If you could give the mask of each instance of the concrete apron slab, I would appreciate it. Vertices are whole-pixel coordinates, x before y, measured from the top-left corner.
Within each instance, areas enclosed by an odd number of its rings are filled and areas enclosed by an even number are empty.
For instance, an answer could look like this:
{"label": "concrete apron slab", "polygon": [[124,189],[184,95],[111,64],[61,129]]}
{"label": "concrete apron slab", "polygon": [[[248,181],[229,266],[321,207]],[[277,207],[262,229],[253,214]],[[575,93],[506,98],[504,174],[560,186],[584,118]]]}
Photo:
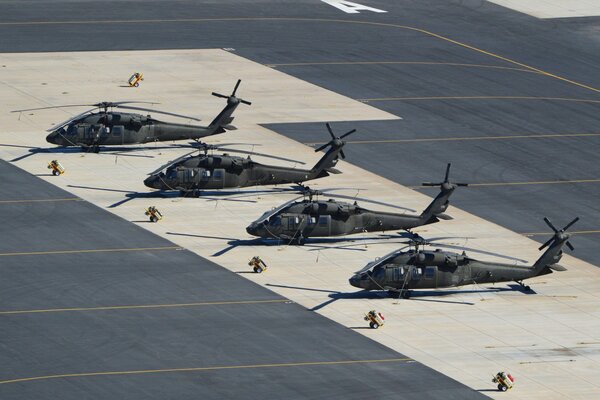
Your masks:
{"label": "concrete apron slab", "polygon": [[[127,194],[148,193],[142,182],[147,173],[191,149],[176,148],[135,152],[142,157],[101,153],[38,153],[14,162],[17,166],[176,243],[282,295],[452,377],[475,389],[495,389],[490,377],[499,370],[509,370],[518,380],[512,398],[591,398],[600,394],[600,387],[595,375],[600,363],[600,270],[567,254],[562,262],[569,270],[529,281],[537,295],[471,286],[454,291],[425,292],[409,301],[351,295],[357,291],[347,283],[349,276],[370,261],[401,246],[398,240],[383,240],[375,234],[354,237],[373,240],[340,243],[351,247],[341,249],[326,243],[322,247],[266,246],[243,243],[250,238],[244,228],[264,212],[296,196],[289,193],[258,193],[237,201],[180,198],[127,198]],[[237,95],[254,103],[237,109],[234,124],[240,129],[205,140],[211,144],[246,143],[250,145],[234,147],[294,158],[311,166],[321,157],[311,148],[257,125],[267,123],[393,119],[397,117],[222,50],[181,50],[169,51],[3,54],[0,102],[3,111],[0,115],[0,156],[7,161],[28,153],[27,147],[51,147],[45,141],[45,129],[81,111],[77,109],[57,109],[10,115],[7,110],[65,104],[131,100],[158,101],[154,108],[203,118],[206,125],[224,105],[223,100],[210,96],[211,91],[229,94],[238,78],[243,79]],[[448,212],[454,219],[416,230],[425,237],[451,236],[455,238],[445,242],[533,261],[539,256],[539,243],[450,206]],[[353,166],[350,161],[337,164],[344,173],[308,183],[313,188],[361,188],[359,196],[409,207],[421,212],[431,198]],[[380,330],[367,330],[361,315],[372,308],[384,313],[387,324]],[[271,268],[261,275],[249,273],[248,260],[259,254]],[[155,204],[166,217],[156,225],[146,222],[144,208]],[[47,163],[57,157],[68,171],[61,177],[48,176]],[[136,89],[123,87],[133,71],[143,72],[146,80]],[[473,258],[506,262],[502,258],[471,252]],[[291,164],[255,156],[258,161],[280,165]],[[382,206],[363,204],[369,208],[382,210]],[[239,189],[240,194],[257,188]],[[575,216],[567,215],[560,225]],[[329,137],[323,125],[323,138]],[[485,392],[495,398],[497,392]],[[501,284],[494,289],[509,288]],[[571,240],[577,247],[577,236]]]}

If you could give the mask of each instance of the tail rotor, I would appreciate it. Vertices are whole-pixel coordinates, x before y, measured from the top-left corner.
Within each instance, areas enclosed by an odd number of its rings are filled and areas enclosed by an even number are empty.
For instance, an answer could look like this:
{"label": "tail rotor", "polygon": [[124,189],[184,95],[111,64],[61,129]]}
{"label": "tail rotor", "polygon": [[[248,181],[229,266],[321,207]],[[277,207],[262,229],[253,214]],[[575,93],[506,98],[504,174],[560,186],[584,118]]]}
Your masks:
{"label": "tail rotor", "polygon": [[[338,137],[336,137],[329,123],[325,123],[332,140],[322,145],[315,150],[315,152],[319,152],[329,146],[331,146],[335,148],[339,148],[343,147],[345,143],[342,139],[357,131],[353,129]],[[345,159],[345,155],[342,149],[339,153],[343,160]]]}
{"label": "tail rotor", "polygon": [[251,102],[244,100],[240,98],[236,97],[236,93],[239,86],[241,82],[241,79],[238,79],[238,80],[231,94],[232,95],[224,95],[216,92],[212,92],[212,95],[216,97],[228,99],[228,102],[237,102],[242,103],[247,105],[251,105]]}
{"label": "tail rotor", "polygon": [[452,163],[448,163],[446,169],[444,181],[442,182],[437,183],[427,182],[422,183],[422,186],[439,186],[443,189],[450,190],[448,189],[453,189],[460,186],[461,187],[466,187],[469,185],[466,183],[460,183],[450,182],[449,179],[449,175],[451,164]]}
{"label": "tail rotor", "polygon": [[[538,248],[541,250],[558,240],[566,240],[571,236],[568,234],[564,232],[578,221],[579,217],[574,218],[573,220],[564,227],[562,229],[558,230],[547,217],[543,217],[545,222],[554,232],[554,235],[547,241]],[[565,243],[568,248],[572,251],[575,250],[571,243],[567,240]]]}

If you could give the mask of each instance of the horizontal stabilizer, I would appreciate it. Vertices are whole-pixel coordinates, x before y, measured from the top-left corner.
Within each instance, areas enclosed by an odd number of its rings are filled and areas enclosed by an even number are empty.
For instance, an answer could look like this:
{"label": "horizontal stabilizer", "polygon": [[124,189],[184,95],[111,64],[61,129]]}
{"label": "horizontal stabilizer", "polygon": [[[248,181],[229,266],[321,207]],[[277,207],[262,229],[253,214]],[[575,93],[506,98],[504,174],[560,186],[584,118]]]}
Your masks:
{"label": "horizontal stabilizer", "polygon": [[341,174],[342,172],[337,169],[333,168],[325,168],[325,172],[326,171],[333,174]]}
{"label": "horizontal stabilizer", "polygon": [[226,130],[237,130],[237,127],[233,125],[227,124],[229,125],[222,125],[221,127]]}
{"label": "horizontal stabilizer", "polygon": [[435,214],[436,217],[443,220],[452,220],[455,219],[451,216],[447,214],[443,213],[438,213],[440,214]]}
{"label": "horizontal stabilizer", "polygon": [[547,267],[555,271],[565,271],[568,269],[563,266],[559,264],[550,264],[552,265],[548,265]]}

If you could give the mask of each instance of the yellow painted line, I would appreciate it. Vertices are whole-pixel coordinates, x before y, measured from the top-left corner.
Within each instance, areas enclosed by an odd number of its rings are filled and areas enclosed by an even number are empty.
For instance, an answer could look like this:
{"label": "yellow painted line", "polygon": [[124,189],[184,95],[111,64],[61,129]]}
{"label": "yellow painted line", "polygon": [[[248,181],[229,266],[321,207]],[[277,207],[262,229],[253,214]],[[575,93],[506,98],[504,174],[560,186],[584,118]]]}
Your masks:
{"label": "yellow painted line", "polygon": [[[508,186],[533,185],[563,184],[586,183],[600,183],[600,179],[581,179],[579,180],[567,180],[545,181],[537,181],[509,182],[501,182],[479,183],[475,183],[469,184],[469,187],[485,187]],[[422,189],[428,187],[420,186],[409,186],[409,188],[414,189]]]}
{"label": "yellow painted line", "polygon": [[79,311],[92,311],[115,310],[138,309],[172,308],[178,308],[221,305],[235,305],[258,304],[281,303],[289,303],[291,300],[283,299],[276,299],[274,300],[258,300],[236,301],[203,302],[191,303],[164,304],[142,305],[114,306],[92,307],[69,308],[53,309],[24,310],[6,311],[0,311],[0,315],[13,315],[39,313],[70,312]]}
{"label": "yellow painted line", "polygon": [[258,304],[281,303],[289,303],[291,300],[283,299],[276,299],[272,300],[257,300],[235,301],[226,301],[204,302],[188,303],[166,304],[138,305],[109,306],[95,307],[62,308],[52,309],[17,310],[11,311],[0,311],[0,315],[19,315],[24,314],[47,313],[67,312],[88,311],[120,310],[137,309],[149,309],[172,308],[198,307],[203,306],[232,305],[245,305]]}
{"label": "yellow painted line", "polygon": [[429,97],[400,97],[378,98],[374,98],[356,99],[357,101],[366,102],[400,101],[440,100],[535,100],[558,101],[576,102],[585,103],[594,103],[592,104],[600,103],[600,100],[576,98],[550,97],[524,96],[433,96]]}
{"label": "yellow painted line", "polygon": [[482,68],[509,70],[532,73],[539,73],[528,69],[492,65],[463,63],[441,62],[411,61],[356,61],[338,62],[332,61],[334,62],[309,62],[287,63],[273,63],[265,64],[265,66],[270,67],[304,66],[348,65],[424,65],[447,66]]}
{"label": "yellow painted line", "polygon": [[239,17],[237,18],[203,18],[159,19],[121,20],[89,20],[67,21],[36,21],[14,22],[0,22],[0,26],[37,25],[85,25],[96,26],[100,24],[135,24],[172,23],[199,23],[204,22],[253,21],[271,21],[314,22],[337,23],[384,27],[408,30],[421,33],[426,35],[473,51],[544,75],[589,90],[600,93],[600,89],[563,77],[511,59],[441,35],[422,29],[414,27],[390,23],[320,18],[266,17]]}
{"label": "yellow painted line", "polygon": [[83,199],[75,197],[73,198],[68,198],[46,199],[31,199],[9,200],[0,200],[0,204],[22,203],[27,203],[48,202],[53,202],[74,201],[83,201]]}
{"label": "yellow painted line", "polygon": [[237,365],[204,367],[178,368],[143,370],[115,371],[101,372],[75,373],[39,376],[6,380],[1,380],[0,384],[5,384],[34,381],[55,379],[72,378],[101,376],[132,375],[184,372],[198,372],[228,370],[243,369],[278,368],[293,367],[316,366],[345,365],[405,362],[408,361],[414,361],[410,358],[392,358],[388,359],[358,360],[330,361],[301,362],[289,363],[255,364],[247,365]]}
{"label": "yellow painted line", "polygon": [[[596,234],[600,233],[600,230],[586,230],[582,231],[568,231],[566,232],[572,235],[595,234]],[[521,235],[528,236],[549,236],[553,234],[553,232],[531,232],[529,233],[521,233]]]}
{"label": "yellow painted line", "polygon": [[[527,139],[556,138],[581,137],[596,137],[600,136],[600,133],[575,133],[573,134],[543,134],[521,135],[486,136],[460,137],[437,137],[421,138],[399,139],[367,140],[362,140],[346,141],[346,143],[353,144],[374,144],[397,143],[433,142],[438,141],[466,141],[489,140]],[[326,142],[307,142],[303,144],[311,146],[324,144]]]}
{"label": "yellow painted line", "polygon": [[162,247],[133,248],[102,249],[69,250],[43,251],[24,252],[4,253],[0,253],[0,256],[14,256],[37,255],[43,255],[66,254],[98,253],[117,252],[151,251],[168,250],[182,250],[182,248],[178,246],[166,246]]}

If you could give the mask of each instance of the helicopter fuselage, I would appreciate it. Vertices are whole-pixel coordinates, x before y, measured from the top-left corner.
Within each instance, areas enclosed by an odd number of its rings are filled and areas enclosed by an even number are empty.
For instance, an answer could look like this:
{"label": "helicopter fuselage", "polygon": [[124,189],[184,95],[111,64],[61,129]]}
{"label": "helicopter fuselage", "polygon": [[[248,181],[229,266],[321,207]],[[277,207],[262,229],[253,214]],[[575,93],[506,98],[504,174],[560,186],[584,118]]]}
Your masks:
{"label": "helicopter fuselage", "polygon": [[317,172],[309,170],[268,165],[255,162],[249,158],[245,158],[225,154],[221,155],[207,155],[190,157],[172,165],[159,173],[152,175],[143,182],[148,187],[165,191],[168,190],[191,191],[212,189],[235,188],[264,185],[271,185],[293,183],[300,183],[310,179],[315,179],[328,176],[326,171]]}
{"label": "helicopter fuselage", "polygon": [[106,145],[122,145],[139,144],[152,142],[196,139],[225,131],[221,128],[205,127],[192,125],[164,122],[155,119],[151,117],[133,113],[113,112],[100,112],[87,115],[71,122],[67,125],[50,133],[46,138],[47,142],[62,146],[80,146],[84,147]]}
{"label": "helicopter fuselage", "polygon": [[392,257],[376,260],[368,270],[355,274],[349,281],[352,286],[368,290],[377,290],[400,291],[415,289],[434,289],[460,286],[465,285],[516,281],[518,282],[535,276],[553,273],[549,267],[538,268],[531,266],[486,262],[472,259],[463,254],[443,251],[438,249],[433,251],[410,251],[398,253]]}
{"label": "helicopter fuselage", "polygon": [[294,203],[265,219],[260,218],[247,227],[247,232],[252,235],[265,238],[274,238],[300,241],[304,238],[315,237],[324,237],[348,235],[365,232],[378,232],[408,229],[427,224],[420,216],[373,211],[361,207],[357,205],[330,199],[326,201],[316,201],[306,200]]}

